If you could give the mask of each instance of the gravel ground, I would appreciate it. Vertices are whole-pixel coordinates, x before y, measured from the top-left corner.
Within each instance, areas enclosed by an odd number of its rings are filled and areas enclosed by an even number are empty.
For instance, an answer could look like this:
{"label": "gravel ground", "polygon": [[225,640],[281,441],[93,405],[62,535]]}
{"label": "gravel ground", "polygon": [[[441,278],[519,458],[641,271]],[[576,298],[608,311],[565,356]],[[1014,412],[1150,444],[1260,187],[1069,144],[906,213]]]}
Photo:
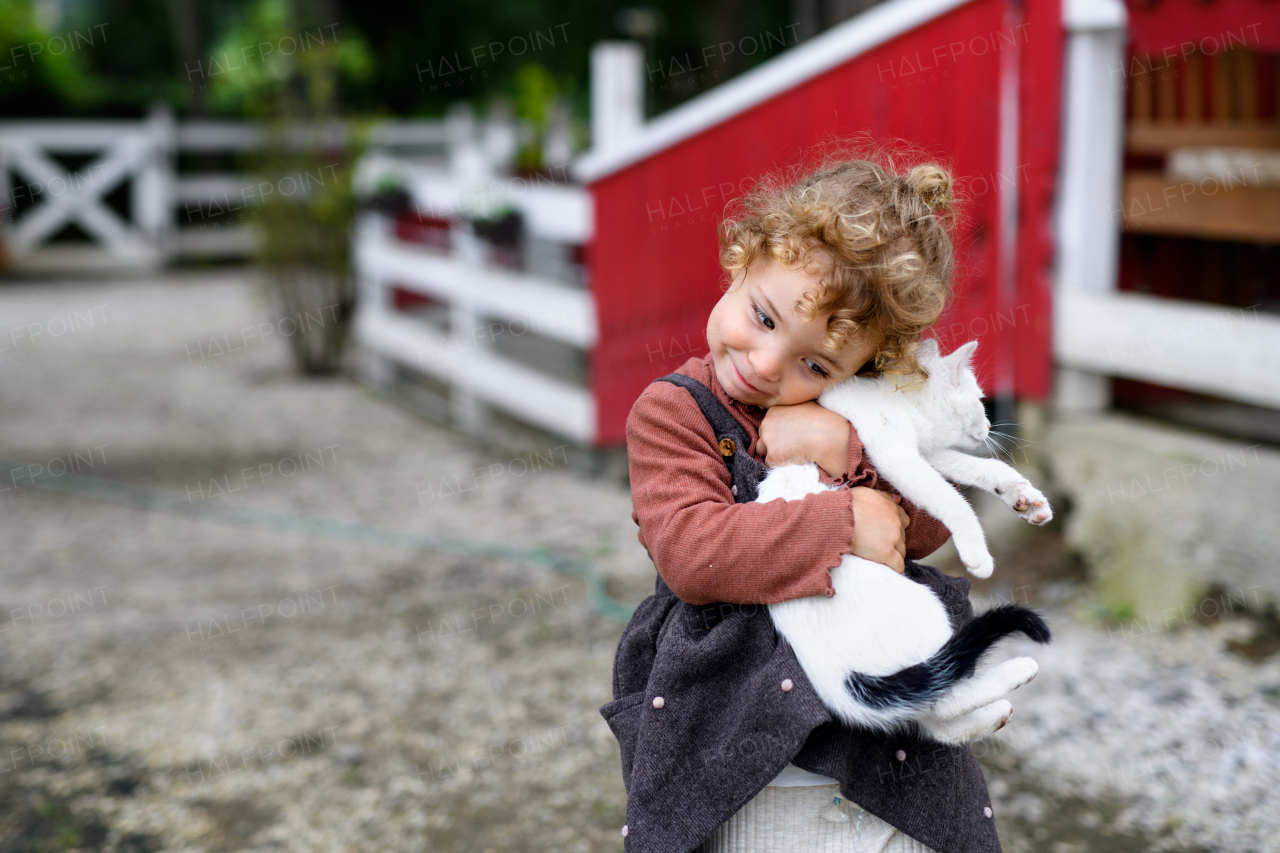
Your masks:
{"label": "gravel ground", "polygon": [[[637,543],[615,457],[590,456],[532,431],[478,439],[435,426],[346,379],[306,380],[293,376],[280,335],[243,337],[265,314],[250,280],[236,272],[171,275],[154,281],[6,285],[0,289],[0,490],[3,580],[0,589],[0,850],[324,850],[619,851],[625,801],[615,741],[595,709],[610,699],[610,664],[621,624],[594,611],[582,579],[474,547],[491,542],[522,550],[538,546],[592,557],[616,599],[633,606],[652,589],[653,570]],[[1016,716],[999,737],[974,745],[987,767],[1002,838],[1010,851],[1280,850],[1274,755],[1280,744],[1280,660],[1264,621],[1239,610],[1247,591],[1222,591],[1237,612],[1226,618],[1154,614],[1109,625],[1097,619],[1085,582],[1051,534],[1011,540],[994,581],[975,586],[975,601],[1025,600],[1043,607],[1056,633],[1052,647],[1030,651],[1041,663],[1041,676],[1013,696]],[[456,537],[453,549],[413,547],[414,537]],[[144,490],[90,492],[91,476]]]}

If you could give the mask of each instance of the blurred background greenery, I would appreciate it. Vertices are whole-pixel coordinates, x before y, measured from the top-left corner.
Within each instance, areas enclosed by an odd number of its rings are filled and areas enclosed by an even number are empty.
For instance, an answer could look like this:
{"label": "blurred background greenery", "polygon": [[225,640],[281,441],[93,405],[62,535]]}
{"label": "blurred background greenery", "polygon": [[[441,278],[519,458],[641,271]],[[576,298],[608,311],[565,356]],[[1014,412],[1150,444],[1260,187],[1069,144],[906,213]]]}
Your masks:
{"label": "blurred background greenery", "polygon": [[[786,31],[786,48],[870,4],[854,0],[707,0],[693,4],[672,0],[655,0],[642,8],[622,0],[461,0],[449,3],[360,3],[325,0],[308,4],[279,0],[0,0],[0,114],[7,116],[139,116],[156,100],[169,103],[178,116],[256,117],[263,92],[282,71],[282,55],[239,57],[240,47],[276,40],[270,34],[320,28],[336,37],[336,58],[294,53],[295,62],[334,62],[339,73],[321,85],[332,85],[334,102],[340,112],[407,117],[441,116],[454,101],[467,100],[478,108],[497,95],[508,99],[522,117],[536,119],[556,97],[567,100],[577,121],[586,122],[590,46],[599,39],[636,38],[644,43],[650,66],[649,113],[662,111],[775,55],[783,48],[713,58],[705,73],[683,74],[679,70],[698,63],[704,47],[767,31]],[[95,45],[32,61],[21,46],[73,31],[97,35]],[[516,56],[490,58],[485,46],[550,31],[555,40]],[[475,72],[448,80],[438,72],[455,61],[475,65]],[[468,59],[478,47],[480,60]],[[246,66],[242,72],[222,66]]]}
{"label": "blurred background greenery", "polygon": [[[339,306],[335,323],[291,339],[297,366],[305,373],[329,373],[339,366],[355,297],[349,238],[358,201],[352,189],[352,170],[360,155],[363,129],[379,118],[436,118],[465,103],[473,113],[514,115],[531,133],[521,136],[515,167],[522,173],[546,171],[545,133],[552,123],[567,129],[573,150],[588,148],[590,46],[603,39],[633,39],[644,45],[647,78],[646,113],[660,113],[776,55],[875,2],[865,0],[659,0],[643,6],[621,0],[462,0],[452,3],[401,4],[293,0],[0,0],[0,116],[7,118],[136,118],[163,104],[179,120],[205,118],[251,119],[267,129],[267,146],[223,164],[272,184],[311,174],[327,176],[299,194],[274,193],[264,200],[253,224],[262,236],[256,258],[267,273],[278,316],[301,316],[320,306]],[[209,170],[220,165],[212,155],[198,154],[182,167]],[[768,47],[746,53],[734,46],[762,43],[769,32]]]}

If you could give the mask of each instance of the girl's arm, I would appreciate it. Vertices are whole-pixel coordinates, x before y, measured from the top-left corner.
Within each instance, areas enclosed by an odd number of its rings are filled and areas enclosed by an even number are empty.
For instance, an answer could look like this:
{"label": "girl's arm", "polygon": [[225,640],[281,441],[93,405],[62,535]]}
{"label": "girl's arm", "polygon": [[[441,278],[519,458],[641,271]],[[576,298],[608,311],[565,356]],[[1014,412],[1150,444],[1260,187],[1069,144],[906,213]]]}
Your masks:
{"label": "girl's arm", "polygon": [[696,605],[720,602],[767,604],[800,597],[834,593],[829,573],[851,549],[854,531],[854,513],[849,489],[811,495],[802,500],[735,504],[728,469],[714,445],[714,433],[688,392],[668,383],[653,383],[638,399],[627,420],[627,444],[635,519],[640,527],[640,538],[666,583],[680,599]]}
{"label": "girl's arm", "polygon": [[873,485],[899,500],[910,521],[905,530],[906,556],[912,559],[924,558],[942,546],[950,537],[950,532],[942,523],[900,496],[889,483],[880,479],[866,457],[864,447],[852,425],[841,416],[814,403],[804,403],[796,405],[772,407],[766,415],[761,425],[757,451],[764,450],[767,462],[774,466],[796,461],[815,461],[820,465],[823,484],[841,486]]}

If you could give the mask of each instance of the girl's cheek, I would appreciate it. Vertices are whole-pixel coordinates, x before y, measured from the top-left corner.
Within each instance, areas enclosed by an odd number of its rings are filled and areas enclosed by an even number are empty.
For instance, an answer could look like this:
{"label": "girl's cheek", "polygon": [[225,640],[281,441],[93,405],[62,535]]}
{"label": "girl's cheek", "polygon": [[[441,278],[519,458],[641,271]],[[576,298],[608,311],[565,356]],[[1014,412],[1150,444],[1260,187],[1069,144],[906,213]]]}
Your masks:
{"label": "girl's cheek", "polygon": [[738,321],[726,324],[728,330],[725,337],[735,349],[745,349],[749,348],[753,338],[752,329],[744,322]]}

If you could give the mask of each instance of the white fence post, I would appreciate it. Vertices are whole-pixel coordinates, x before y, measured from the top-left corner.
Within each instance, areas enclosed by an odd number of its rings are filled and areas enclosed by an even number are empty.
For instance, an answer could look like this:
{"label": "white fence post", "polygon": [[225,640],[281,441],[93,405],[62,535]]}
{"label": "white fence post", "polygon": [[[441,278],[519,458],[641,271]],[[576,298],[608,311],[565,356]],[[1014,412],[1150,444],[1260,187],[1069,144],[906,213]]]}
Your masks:
{"label": "white fence post", "polygon": [[138,170],[132,186],[132,204],[135,221],[142,232],[149,237],[159,254],[160,261],[165,262],[171,257],[173,249],[173,228],[176,176],[175,150],[177,139],[176,125],[171,111],[166,104],[158,104],[152,107],[146,122],[153,146],[151,159]]}
{"label": "white fence post", "polygon": [[500,174],[509,172],[514,167],[519,144],[518,129],[510,106],[504,99],[496,99],[491,106],[483,127],[483,152],[490,164],[490,171]]}
{"label": "white fence post", "polygon": [[[1055,342],[1066,336],[1059,324],[1074,314],[1062,303],[1074,293],[1085,291],[1108,291],[1116,289],[1121,221],[1115,212],[1120,203],[1124,135],[1125,53],[1125,7],[1117,0],[1065,0],[1062,12],[1068,35],[1063,84],[1062,160],[1057,216],[1057,265],[1055,310]],[[1109,377],[1068,367],[1057,368],[1054,406],[1063,411],[1099,411],[1110,403]]]}
{"label": "white fence post", "polygon": [[448,111],[445,122],[449,148],[448,153],[450,171],[462,181],[482,181],[490,174],[489,161],[483,148],[477,144],[477,124],[470,107],[465,101],[452,104]]}
{"label": "white fence post", "polygon": [[592,151],[598,151],[619,147],[638,135],[644,123],[643,51],[635,42],[601,41],[593,45],[591,52],[591,109]]}

